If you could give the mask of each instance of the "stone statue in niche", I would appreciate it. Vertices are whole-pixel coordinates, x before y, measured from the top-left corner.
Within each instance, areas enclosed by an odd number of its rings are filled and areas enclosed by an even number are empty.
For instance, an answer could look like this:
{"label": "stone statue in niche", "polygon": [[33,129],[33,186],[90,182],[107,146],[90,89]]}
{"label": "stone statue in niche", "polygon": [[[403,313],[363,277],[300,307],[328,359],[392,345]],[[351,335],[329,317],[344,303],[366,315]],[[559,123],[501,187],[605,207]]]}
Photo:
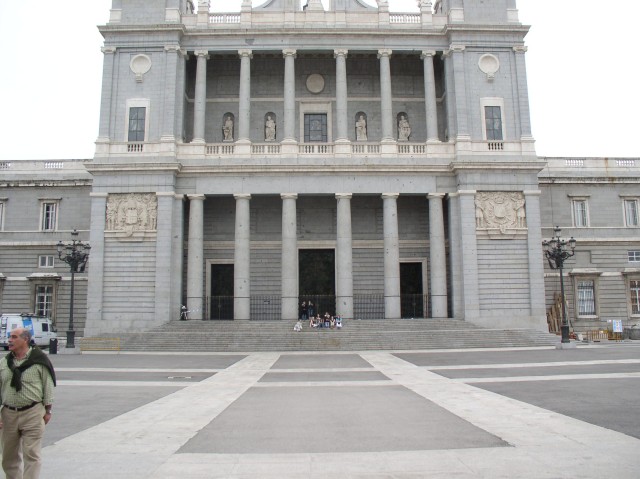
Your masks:
{"label": "stone statue in niche", "polygon": [[271,115],[268,115],[266,120],[265,121],[265,141],[275,141],[276,137],[276,124]]}
{"label": "stone statue in niche", "polygon": [[223,141],[233,141],[234,127],[234,123],[233,119],[231,115],[227,115],[224,121],[223,126]]}
{"label": "stone statue in niche", "polygon": [[400,115],[398,122],[398,141],[408,141],[409,137],[411,134],[411,128],[408,120],[406,115]]}
{"label": "stone statue in niche", "polygon": [[129,194],[111,194],[108,196],[106,213],[106,229],[110,231],[126,232],[129,237],[136,231],[155,231],[157,227],[157,197],[154,193],[142,194],[131,193]]}
{"label": "stone statue in niche", "polygon": [[357,120],[355,125],[356,127],[356,141],[365,141],[368,139],[367,134],[367,123],[365,117],[361,114]]}
{"label": "stone statue in niche", "polygon": [[509,230],[526,229],[526,220],[525,201],[523,193],[519,192],[477,192],[475,200],[475,211],[476,225],[477,229],[498,229],[503,235]]}

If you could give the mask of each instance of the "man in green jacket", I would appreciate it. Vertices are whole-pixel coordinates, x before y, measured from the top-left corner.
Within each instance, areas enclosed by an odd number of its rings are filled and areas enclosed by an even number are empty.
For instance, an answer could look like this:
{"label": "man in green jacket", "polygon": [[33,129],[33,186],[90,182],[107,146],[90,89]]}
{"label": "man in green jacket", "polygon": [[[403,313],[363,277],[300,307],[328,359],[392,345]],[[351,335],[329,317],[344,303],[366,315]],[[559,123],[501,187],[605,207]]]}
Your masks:
{"label": "man in green jacket", "polygon": [[0,360],[0,385],[3,451],[2,456],[2,466],[7,479],[36,479],[40,476],[41,462],[41,444],[46,424],[50,421],[52,413],[53,393],[55,385],[55,371],[47,356],[36,346],[30,347],[31,335],[29,329],[18,328],[11,331],[8,340],[9,353]]}

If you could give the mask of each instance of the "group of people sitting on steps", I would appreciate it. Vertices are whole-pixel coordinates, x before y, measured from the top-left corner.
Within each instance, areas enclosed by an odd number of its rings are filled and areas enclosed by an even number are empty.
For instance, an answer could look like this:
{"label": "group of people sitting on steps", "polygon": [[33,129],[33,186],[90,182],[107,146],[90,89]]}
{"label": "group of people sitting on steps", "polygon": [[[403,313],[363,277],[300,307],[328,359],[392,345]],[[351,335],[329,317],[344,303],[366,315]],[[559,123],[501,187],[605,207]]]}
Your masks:
{"label": "group of people sitting on steps", "polygon": [[294,331],[299,332],[302,330],[302,322],[308,320],[310,328],[326,328],[335,329],[333,328],[342,329],[342,319],[339,315],[333,316],[326,312],[323,318],[320,314],[315,315],[315,307],[311,301],[302,301],[300,309],[299,319],[294,327]]}

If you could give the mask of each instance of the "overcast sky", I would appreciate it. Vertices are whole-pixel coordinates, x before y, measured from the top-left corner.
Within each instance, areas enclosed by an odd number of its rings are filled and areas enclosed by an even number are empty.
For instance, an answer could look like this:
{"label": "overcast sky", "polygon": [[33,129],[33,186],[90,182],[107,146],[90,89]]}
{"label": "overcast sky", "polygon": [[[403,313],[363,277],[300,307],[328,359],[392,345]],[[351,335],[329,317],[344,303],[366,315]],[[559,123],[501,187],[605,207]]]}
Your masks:
{"label": "overcast sky", "polygon": [[[525,41],[528,47],[527,62],[533,133],[538,156],[581,156],[640,157],[640,120],[640,98],[637,74],[637,20],[640,16],[640,1],[627,0],[608,7],[609,2],[597,0],[517,0],[521,22],[533,26]],[[0,160],[92,158],[98,130],[102,65],[102,38],[95,26],[108,22],[111,0],[58,1],[46,0],[12,1],[0,0],[0,44],[4,45],[0,75]],[[391,11],[414,11],[414,2],[407,0],[390,0]],[[241,0],[212,0],[213,6],[239,4]]]}

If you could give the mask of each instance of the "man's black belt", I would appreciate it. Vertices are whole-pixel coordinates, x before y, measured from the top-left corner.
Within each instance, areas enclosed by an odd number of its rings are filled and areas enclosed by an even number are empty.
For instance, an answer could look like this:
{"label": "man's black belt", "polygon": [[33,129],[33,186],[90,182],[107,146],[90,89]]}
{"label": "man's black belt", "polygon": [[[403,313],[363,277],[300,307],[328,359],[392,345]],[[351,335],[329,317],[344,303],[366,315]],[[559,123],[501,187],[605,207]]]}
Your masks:
{"label": "man's black belt", "polygon": [[11,410],[19,412],[24,411],[30,409],[36,405],[41,403],[37,402],[34,402],[31,404],[26,406],[16,407],[4,404],[3,407],[4,407]]}

